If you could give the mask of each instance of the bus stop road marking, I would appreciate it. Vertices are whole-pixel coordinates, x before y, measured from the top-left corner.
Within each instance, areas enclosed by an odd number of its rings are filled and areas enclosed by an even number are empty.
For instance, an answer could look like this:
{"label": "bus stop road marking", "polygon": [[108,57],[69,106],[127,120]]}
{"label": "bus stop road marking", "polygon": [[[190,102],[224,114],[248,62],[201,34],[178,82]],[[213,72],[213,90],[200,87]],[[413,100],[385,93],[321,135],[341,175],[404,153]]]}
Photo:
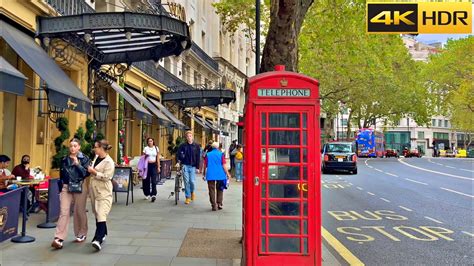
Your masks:
{"label": "bus stop road marking", "polygon": [[474,196],[472,195],[467,194],[453,190],[447,188],[441,187],[440,188],[440,189],[454,193],[458,194],[472,198],[474,198]]}
{"label": "bus stop road marking", "polygon": [[323,227],[321,227],[323,237],[338,253],[349,265],[366,265],[359,259],[348,249],[338,240]]}
{"label": "bus stop road marking", "polygon": [[412,165],[403,161],[402,159],[398,159],[399,162],[407,166],[424,171],[434,173],[441,175],[443,175],[448,176],[460,179],[469,180],[471,181],[474,180],[474,178],[470,178],[456,175],[440,172],[427,169]]}
{"label": "bus stop road marking", "polygon": [[408,208],[403,206],[398,206],[401,208],[407,211],[411,212],[414,211]]}
{"label": "bus stop road marking", "polygon": [[466,234],[472,237],[474,237],[474,234],[473,233],[465,232],[467,231],[462,231],[462,233]]}
{"label": "bus stop road marking", "polygon": [[427,216],[423,217],[425,218],[432,221],[436,223],[443,224],[442,222],[433,218]]}
{"label": "bus stop road marking", "polygon": [[407,178],[405,178],[405,180],[416,183],[424,185],[429,185],[426,183],[414,180]]}

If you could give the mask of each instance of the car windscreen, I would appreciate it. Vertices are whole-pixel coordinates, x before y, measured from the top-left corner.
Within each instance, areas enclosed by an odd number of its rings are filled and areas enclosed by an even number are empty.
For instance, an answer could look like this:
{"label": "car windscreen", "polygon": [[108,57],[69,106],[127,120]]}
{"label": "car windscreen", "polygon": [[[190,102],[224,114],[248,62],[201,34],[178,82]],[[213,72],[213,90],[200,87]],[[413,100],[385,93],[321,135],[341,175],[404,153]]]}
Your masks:
{"label": "car windscreen", "polygon": [[326,152],[346,153],[350,153],[353,152],[351,144],[345,144],[337,143],[339,144],[334,143],[336,144],[328,144],[327,146],[327,150]]}

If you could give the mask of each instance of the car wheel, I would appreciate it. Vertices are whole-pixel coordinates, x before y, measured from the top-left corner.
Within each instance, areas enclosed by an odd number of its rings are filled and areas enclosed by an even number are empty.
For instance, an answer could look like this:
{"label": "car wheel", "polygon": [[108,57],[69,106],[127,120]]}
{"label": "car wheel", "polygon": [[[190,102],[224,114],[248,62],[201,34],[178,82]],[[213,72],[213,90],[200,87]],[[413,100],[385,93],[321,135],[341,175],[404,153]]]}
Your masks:
{"label": "car wheel", "polygon": [[356,175],[358,173],[358,169],[356,167],[356,169],[352,171],[352,174]]}
{"label": "car wheel", "polygon": [[323,174],[327,174],[330,172],[324,168],[322,168],[322,172]]}

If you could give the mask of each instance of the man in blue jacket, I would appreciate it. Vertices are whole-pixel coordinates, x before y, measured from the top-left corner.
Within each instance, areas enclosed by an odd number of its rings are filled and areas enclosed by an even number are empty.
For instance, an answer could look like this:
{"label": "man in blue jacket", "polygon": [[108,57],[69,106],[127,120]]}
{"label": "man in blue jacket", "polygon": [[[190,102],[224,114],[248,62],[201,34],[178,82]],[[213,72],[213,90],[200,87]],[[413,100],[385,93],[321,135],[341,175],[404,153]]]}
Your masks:
{"label": "man in blue jacket", "polygon": [[180,163],[183,167],[183,173],[185,189],[185,198],[186,196],[185,204],[188,204],[195,200],[195,192],[194,194],[195,187],[196,173],[199,173],[200,157],[201,150],[199,145],[194,142],[193,134],[191,131],[187,131],[185,134],[187,141],[180,146],[178,150],[178,159]]}

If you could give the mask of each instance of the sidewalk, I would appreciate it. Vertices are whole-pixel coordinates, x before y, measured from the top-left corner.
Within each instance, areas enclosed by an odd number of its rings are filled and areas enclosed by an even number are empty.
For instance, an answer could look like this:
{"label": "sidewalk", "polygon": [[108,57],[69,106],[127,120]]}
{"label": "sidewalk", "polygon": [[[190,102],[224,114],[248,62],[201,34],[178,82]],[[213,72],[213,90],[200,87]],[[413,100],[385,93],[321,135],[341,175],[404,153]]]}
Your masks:
{"label": "sidewalk", "polygon": [[[11,265],[135,265],[210,265],[218,266],[223,265],[240,265],[240,259],[229,260],[177,257],[179,251],[188,229],[195,228],[241,230],[241,183],[232,182],[229,189],[224,193],[224,209],[216,212],[212,212],[209,204],[206,184],[198,174],[197,181],[196,201],[189,205],[184,205],[184,199],[178,205],[174,205],[174,198],[167,199],[174,187],[174,180],[169,180],[162,186],[158,186],[158,197],[155,203],[144,200],[139,185],[134,190],[135,197],[133,205],[125,206],[126,193],[119,193],[118,202],[114,204],[107,223],[109,234],[102,250],[99,254],[93,249],[90,243],[95,230],[95,220],[92,213],[88,212],[89,222],[89,231],[87,240],[83,243],[73,243],[72,220],[69,229],[69,236],[65,241],[63,250],[53,250],[49,247],[56,229],[38,229],[36,225],[45,221],[45,213],[32,214],[28,223],[27,234],[36,238],[36,242],[25,244],[17,244],[7,240],[0,244],[0,265],[4,266]],[[337,261],[323,244],[323,255],[324,265],[338,265]]]}

